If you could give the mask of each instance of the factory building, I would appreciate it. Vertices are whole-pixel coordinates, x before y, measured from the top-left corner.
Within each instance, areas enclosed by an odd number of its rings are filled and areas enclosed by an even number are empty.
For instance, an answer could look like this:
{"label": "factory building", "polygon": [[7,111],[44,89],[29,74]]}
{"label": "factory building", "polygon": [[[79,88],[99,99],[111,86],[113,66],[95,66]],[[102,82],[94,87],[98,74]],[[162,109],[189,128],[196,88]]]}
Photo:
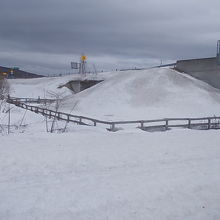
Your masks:
{"label": "factory building", "polygon": [[176,64],[175,69],[179,71],[180,72],[186,73],[196,78],[206,82],[215,87],[220,89],[220,41],[218,41],[217,46],[217,52],[216,57],[203,58],[199,59],[178,60]]}

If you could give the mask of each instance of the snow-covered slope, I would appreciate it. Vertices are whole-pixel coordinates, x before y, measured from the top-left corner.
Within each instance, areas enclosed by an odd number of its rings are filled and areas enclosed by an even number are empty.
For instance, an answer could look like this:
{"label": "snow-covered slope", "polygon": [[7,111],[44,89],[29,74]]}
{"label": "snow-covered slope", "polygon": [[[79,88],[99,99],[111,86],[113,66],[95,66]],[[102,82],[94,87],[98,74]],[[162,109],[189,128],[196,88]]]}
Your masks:
{"label": "snow-covered slope", "polygon": [[103,80],[112,76],[112,73],[108,72],[104,72],[106,73],[92,74],[87,74],[87,75],[82,77],[82,76],[78,74],[74,74],[66,76],[56,77],[46,77],[42,78],[24,79],[10,79],[8,80],[10,84],[11,90],[11,96],[20,97],[26,97],[37,98],[38,96],[43,97],[45,96],[48,97],[50,92],[63,93],[66,95],[72,94],[71,90],[70,90],[63,86],[60,90],[58,87],[65,84],[69,81],[71,80],[88,79],[94,79]]}
{"label": "snow-covered slope", "polygon": [[26,97],[37,98],[38,96],[42,97],[46,97],[50,94],[47,93],[51,91],[56,92],[64,92],[67,94],[71,94],[70,90],[66,89],[68,88],[58,89],[59,85],[66,82],[70,79],[70,75],[66,77],[46,77],[42,78],[24,79],[11,79],[9,80],[10,88],[10,94],[11,96],[20,97]]}
{"label": "snow-covered slope", "polygon": [[65,99],[62,105],[62,110],[69,111],[76,102],[77,104],[74,110],[75,113],[87,115],[99,118],[112,119],[110,120],[121,119],[146,119],[153,118],[174,117],[218,115],[220,112],[220,91],[203,82],[186,75],[167,68],[156,68],[142,71],[130,71],[114,73],[112,76],[101,83],[76,95],[72,95]]}
{"label": "snow-covered slope", "polygon": [[[11,87],[11,96],[22,97],[50,97],[48,92],[52,91],[61,94],[65,98],[62,103],[60,110],[97,118],[111,120],[123,120],[146,119],[169,117],[190,117],[219,115],[220,111],[220,91],[203,82],[186,75],[167,68],[156,68],[142,71],[109,72],[96,75],[88,75],[87,78],[105,79],[102,83],[75,95],[71,91],[64,87],[58,90],[58,86],[67,83],[69,80],[78,79],[80,75],[71,75],[63,77],[48,77],[37,79],[19,79],[9,80]],[[75,106],[74,111],[72,106]]]}
{"label": "snow-covered slope", "polygon": [[[219,130],[204,130],[174,129],[163,132],[146,132],[139,129],[124,130],[116,132],[109,132],[102,128],[90,126],[81,126],[71,123],[67,124],[62,121],[56,121],[55,125],[59,132],[65,127],[66,133],[47,133],[53,121],[32,112],[7,104],[0,114],[1,126],[6,131],[1,134],[0,151],[0,219],[9,220],[61,219],[70,220],[74,219],[85,220],[89,219],[100,220],[106,219],[113,220],[117,219],[136,220],[144,219],[153,220],[158,219],[169,220],[180,219],[195,220],[220,219],[220,178],[219,173],[220,165]],[[104,82],[79,94],[74,96],[70,93],[61,106],[63,110],[70,111],[75,102],[79,100],[76,111],[81,114],[93,115],[98,118],[105,117],[110,119],[123,118],[143,118],[174,116],[218,114],[220,99],[219,91],[200,81],[168,69],[153,69],[146,71],[110,73]],[[57,85],[68,80],[67,77],[24,80],[12,80],[11,85],[15,96],[23,96],[35,97],[44,94],[44,90],[57,91]],[[7,126],[10,118],[11,127]],[[10,134],[6,135],[9,127]]]}

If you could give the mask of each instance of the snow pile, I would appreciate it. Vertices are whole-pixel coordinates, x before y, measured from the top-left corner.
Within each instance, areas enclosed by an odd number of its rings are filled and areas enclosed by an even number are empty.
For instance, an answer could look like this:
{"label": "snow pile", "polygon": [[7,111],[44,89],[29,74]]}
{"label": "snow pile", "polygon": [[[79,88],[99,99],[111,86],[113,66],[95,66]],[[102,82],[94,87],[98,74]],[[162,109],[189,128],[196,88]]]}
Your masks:
{"label": "snow pile", "polygon": [[51,91],[62,94],[62,97],[66,97],[62,103],[60,111],[88,116],[108,120],[123,120],[148,119],[170,117],[200,117],[219,115],[220,109],[220,94],[219,90],[214,88],[207,84],[201,81],[167,68],[155,68],[147,70],[128,71],[103,73],[96,75],[88,75],[82,79],[105,79],[102,83],[81,92],[77,94],[73,94],[70,90],[64,87],[58,89],[59,86],[64,84],[71,80],[83,78],[77,74],[61,77],[49,77],[34,79],[17,79],[9,80],[11,87],[11,96],[22,97],[44,97],[51,98],[49,94]]}
{"label": "snow pile", "polygon": [[155,68],[153,69],[138,71],[132,71],[118,72],[113,74],[103,82],[78,94],[69,96],[62,104],[62,109],[68,112],[75,104],[77,104],[73,111],[77,114],[82,114],[98,118],[115,120],[118,119],[147,119],[169,117],[211,116],[220,114],[220,94],[219,90],[214,88],[203,82],[184,74],[179,73],[173,70],[165,68]]}

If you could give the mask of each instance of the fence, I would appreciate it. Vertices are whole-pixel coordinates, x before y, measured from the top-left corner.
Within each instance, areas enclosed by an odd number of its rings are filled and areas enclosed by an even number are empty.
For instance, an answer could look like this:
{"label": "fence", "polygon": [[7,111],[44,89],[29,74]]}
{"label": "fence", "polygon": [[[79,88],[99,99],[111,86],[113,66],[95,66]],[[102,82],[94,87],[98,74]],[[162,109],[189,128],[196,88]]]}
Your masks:
{"label": "fence", "polygon": [[42,104],[48,103],[52,103],[57,101],[57,99],[49,99],[43,98],[43,99],[39,97],[40,98],[22,98],[14,97],[10,97],[7,99],[12,100],[16,102],[29,103],[35,103],[39,104],[44,103]]}
{"label": "fence", "polygon": [[44,116],[48,116],[50,118],[55,118],[58,120],[63,120],[67,122],[72,122],[76,123],[80,125],[97,126],[99,124],[103,124],[107,130],[112,131],[116,131],[120,129],[119,125],[135,125],[139,128],[146,131],[164,131],[174,127],[194,129],[220,129],[220,117],[216,117],[190,118],[168,118],[152,120],[146,120],[124,121],[105,121],[83,116],[69,114],[39,107],[35,106],[28,105],[20,101],[23,99],[9,98],[7,100],[8,103],[13,104],[17,106]]}

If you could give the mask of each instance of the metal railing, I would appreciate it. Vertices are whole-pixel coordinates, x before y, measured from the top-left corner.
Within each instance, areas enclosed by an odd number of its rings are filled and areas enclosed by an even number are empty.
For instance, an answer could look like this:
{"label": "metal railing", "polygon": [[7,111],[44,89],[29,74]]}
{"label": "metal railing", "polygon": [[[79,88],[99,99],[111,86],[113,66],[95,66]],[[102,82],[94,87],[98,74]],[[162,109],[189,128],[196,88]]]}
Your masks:
{"label": "metal railing", "polygon": [[72,122],[76,123],[80,125],[97,126],[99,124],[103,124],[107,130],[111,131],[115,131],[120,130],[120,125],[136,125],[136,127],[146,131],[164,131],[174,127],[194,129],[220,129],[220,117],[213,116],[213,117],[186,118],[169,118],[150,120],[144,120],[122,121],[105,121],[79,115],[74,115],[66,113],[43,108],[36,106],[28,105],[20,101],[23,99],[15,98],[8,98],[7,101],[8,103],[13,104],[19,107],[23,108],[50,118],[55,118],[58,120],[63,120],[67,122]]}

